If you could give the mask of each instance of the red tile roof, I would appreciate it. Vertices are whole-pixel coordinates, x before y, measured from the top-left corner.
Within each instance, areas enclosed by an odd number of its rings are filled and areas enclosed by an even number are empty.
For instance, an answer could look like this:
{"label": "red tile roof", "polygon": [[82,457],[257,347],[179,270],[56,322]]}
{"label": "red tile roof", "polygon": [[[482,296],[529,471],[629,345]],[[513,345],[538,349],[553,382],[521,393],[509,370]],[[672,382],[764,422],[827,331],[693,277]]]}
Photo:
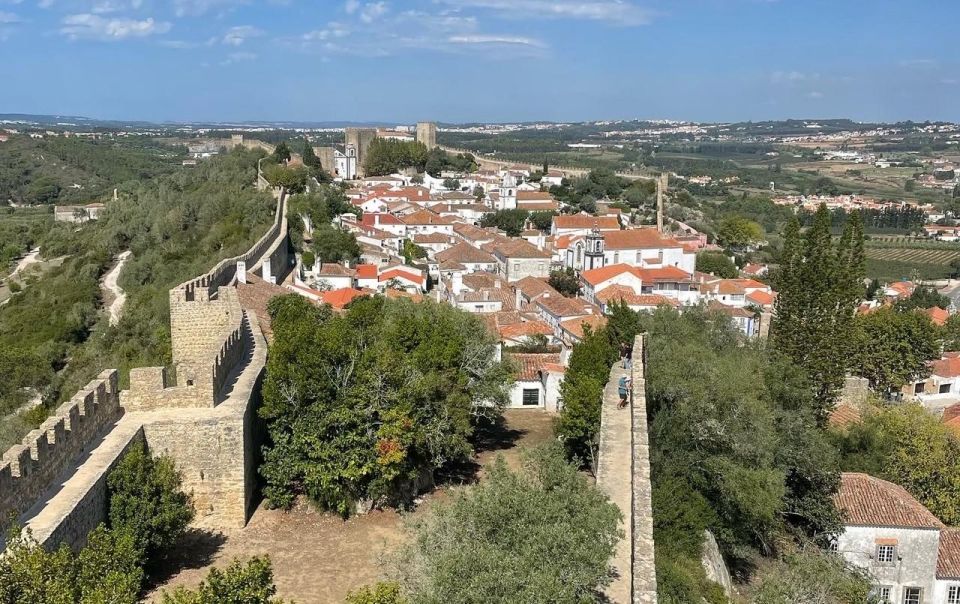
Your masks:
{"label": "red tile roof", "polygon": [[517,376],[517,380],[524,381],[529,381],[538,380],[540,376],[540,372],[546,369],[545,365],[559,365],[561,356],[557,353],[525,353],[523,354],[510,354],[510,358],[514,360],[519,366],[519,370]]}
{"label": "red tile roof", "polygon": [[932,363],[932,374],[941,377],[955,377],[960,376],[960,357],[954,356],[948,356]]}
{"label": "red tile roof", "polygon": [[425,278],[422,274],[406,271],[398,268],[394,268],[381,273],[378,278],[379,282],[384,282],[394,278],[402,278],[422,286],[425,282]]}
{"label": "red tile roof", "polygon": [[316,292],[325,303],[329,304],[336,309],[341,309],[355,299],[362,296],[367,295],[367,292],[352,288],[341,288],[343,289],[321,292]]}
{"label": "red tile roof", "polygon": [[560,322],[560,327],[565,331],[573,335],[579,339],[583,339],[585,331],[584,326],[589,326],[592,331],[595,331],[606,323],[606,318],[601,316],[593,315],[584,317],[576,318]]}
{"label": "red tile roof", "polygon": [[933,323],[937,325],[944,326],[950,315],[948,311],[937,306],[924,310],[923,312],[928,315]]}
{"label": "red tile roof", "polygon": [[653,228],[632,229],[634,230],[612,231],[607,231],[603,233],[605,249],[610,250],[645,249],[679,248],[683,246],[674,239],[664,237]]}
{"label": "red tile roof", "polygon": [[537,335],[544,335],[548,336],[552,334],[553,330],[547,323],[538,320],[536,321],[529,321],[499,326],[498,329],[500,336],[504,339],[515,339],[528,336]]}
{"label": "red tile roof", "polygon": [[357,279],[376,279],[378,275],[378,266],[371,264],[358,264],[355,268]]}
{"label": "red tile roof", "polygon": [[601,230],[619,230],[620,226],[619,220],[614,216],[609,216],[599,217],[581,213],[577,214],[554,216],[553,221],[555,227],[559,229],[588,229],[597,228]]}
{"label": "red tile roof", "polygon": [[404,216],[401,220],[404,224],[411,225],[449,225],[455,222],[451,218],[439,215],[427,210],[420,210]]}
{"label": "red tile roof", "polygon": [[860,411],[855,407],[845,404],[838,404],[831,412],[828,419],[830,426],[838,428],[842,428],[852,424],[859,423],[861,419]]}
{"label": "red tile roof", "polygon": [[863,473],[842,473],[840,489],[833,498],[847,525],[864,526],[943,529],[943,523],[900,486]]}
{"label": "red tile roof", "polygon": [[379,220],[379,224],[384,225],[388,224],[391,225],[397,225],[402,224],[399,218],[391,214],[383,213],[364,213],[361,220],[361,223],[366,226],[376,226],[378,218]]}
{"label": "red tile roof", "polygon": [[436,260],[442,263],[449,261],[465,264],[495,264],[496,260],[492,255],[465,242],[453,246],[435,255]]}
{"label": "red tile roof", "polygon": [[936,575],[938,579],[960,579],[960,529],[954,528],[941,529],[938,552],[937,569]]}

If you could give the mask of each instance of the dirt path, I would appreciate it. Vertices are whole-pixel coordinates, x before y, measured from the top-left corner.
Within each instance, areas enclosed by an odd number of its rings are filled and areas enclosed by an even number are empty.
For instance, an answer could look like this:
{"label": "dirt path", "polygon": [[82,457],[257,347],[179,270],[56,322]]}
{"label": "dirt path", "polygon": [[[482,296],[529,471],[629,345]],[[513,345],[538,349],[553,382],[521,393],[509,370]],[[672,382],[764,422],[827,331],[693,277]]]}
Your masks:
{"label": "dirt path", "polygon": [[121,271],[124,265],[131,255],[131,251],[125,251],[118,255],[118,261],[104,277],[102,283],[102,287],[111,301],[108,308],[110,316],[110,325],[116,325],[119,321],[126,298],[126,293],[118,286],[118,279]]}
{"label": "dirt path", "polygon": [[[245,528],[213,534],[196,531],[188,536],[161,571],[157,587],[146,595],[146,602],[158,602],[160,591],[181,585],[194,586],[205,576],[211,566],[224,567],[235,558],[269,554],[274,567],[274,576],[280,598],[295,600],[299,604],[342,604],[347,593],[383,577],[379,561],[394,550],[403,538],[402,515],[394,511],[378,511],[344,520],[330,514],[320,512],[305,504],[290,511],[268,510],[261,504]],[[511,467],[520,463],[520,447],[533,446],[553,439],[553,416],[541,410],[506,410],[504,424],[479,435],[476,461],[456,473],[449,481],[456,485],[460,476],[467,482],[482,478],[484,468],[501,453]],[[426,513],[432,503],[448,496],[452,487],[445,486],[428,495],[409,517]]]}
{"label": "dirt path", "polygon": [[40,262],[39,253],[40,255],[40,248],[38,247],[33,249],[25,256],[20,260],[9,276],[9,279],[19,278],[20,274],[30,267],[32,265]]}

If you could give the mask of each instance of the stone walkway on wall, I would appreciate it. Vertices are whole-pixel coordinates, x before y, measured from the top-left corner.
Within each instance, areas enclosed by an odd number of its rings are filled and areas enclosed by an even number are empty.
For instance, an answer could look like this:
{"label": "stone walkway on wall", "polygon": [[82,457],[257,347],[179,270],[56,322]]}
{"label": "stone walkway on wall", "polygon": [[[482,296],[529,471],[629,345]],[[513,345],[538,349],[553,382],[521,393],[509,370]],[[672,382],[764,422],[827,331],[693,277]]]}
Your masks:
{"label": "stone walkway on wall", "polygon": [[623,514],[623,528],[625,535],[618,544],[613,563],[617,576],[614,581],[604,592],[611,601],[618,604],[628,604],[631,600],[632,579],[631,546],[633,540],[631,516],[632,502],[631,457],[632,434],[630,408],[619,409],[618,383],[620,378],[628,373],[619,362],[612,367],[609,380],[605,387],[602,408],[600,438],[600,451],[597,470],[597,484],[620,509]]}
{"label": "stone walkway on wall", "polygon": [[[644,347],[643,336],[638,336],[634,344],[632,369],[627,371],[619,361],[611,368],[609,380],[604,389],[601,417],[600,439],[597,470],[597,484],[620,509],[623,515],[624,538],[618,543],[612,564],[617,576],[604,592],[611,602],[618,604],[657,604],[654,550],[646,402],[645,398]],[[628,408],[619,409],[618,383],[622,376],[631,377],[633,381]]]}

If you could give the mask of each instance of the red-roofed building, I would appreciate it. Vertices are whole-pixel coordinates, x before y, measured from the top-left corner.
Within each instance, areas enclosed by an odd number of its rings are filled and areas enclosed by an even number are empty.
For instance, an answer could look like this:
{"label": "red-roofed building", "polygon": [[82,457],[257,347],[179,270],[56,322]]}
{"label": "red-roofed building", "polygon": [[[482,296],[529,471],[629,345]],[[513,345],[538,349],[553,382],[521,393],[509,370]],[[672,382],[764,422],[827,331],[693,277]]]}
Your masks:
{"label": "red-roofed building", "polygon": [[560,411],[558,406],[560,386],[565,372],[565,367],[561,364],[560,353],[542,353],[540,354],[510,354],[505,358],[514,364],[517,370],[516,376],[510,392],[509,407],[513,408],[534,409],[543,409],[553,412]]}
{"label": "red-roofed building", "polygon": [[936,410],[960,401],[960,352],[945,352],[942,358],[931,363],[931,375],[924,380],[905,385],[902,390],[903,396],[908,399],[919,400],[926,407]]}
{"label": "red-roofed building", "polygon": [[595,229],[601,232],[608,231],[619,231],[621,226],[617,216],[605,216],[601,217],[580,213],[581,214],[558,215],[553,217],[551,229],[551,234],[556,236],[563,235],[584,235]]}
{"label": "red-roofed building", "polygon": [[400,237],[405,237],[407,234],[407,226],[396,216],[386,213],[364,213],[361,219],[361,224],[366,227],[371,227],[394,234]]}
{"label": "red-roofed building", "polygon": [[414,293],[421,293],[426,291],[426,278],[422,271],[411,267],[401,265],[389,268],[379,273],[378,277],[379,289],[397,289]]}
{"label": "red-roofed building", "polygon": [[835,549],[848,563],[866,570],[874,586],[872,594],[881,602],[899,603],[937,604],[955,602],[960,598],[960,530],[947,527],[901,486],[863,473],[842,473],[839,490],[832,500],[843,518],[843,530],[835,541]]}
{"label": "red-roofed building", "polygon": [[636,295],[655,294],[671,298],[682,304],[695,304],[699,299],[699,294],[693,282],[692,275],[676,267],[650,268],[641,268],[624,264],[616,264],[595,269],[582,271],[580,275],[583,296],[588,300],[599,303],[598,293],[612,285],[628,286]]}
{"label": "red-roofed building", "polygon": [[[662,235],[654,228],[642,228],[638,229],[601,231],[598,229],[566,239],[558,236],[555,246],[557,258],[567,266],[580,270],[616,264],[626,264],[637,267],[650,268],[677,267],[691,274],[695,269],[695,253],[676,240]],[[599,236],[599,247],[595,240]]]}
{"label": "red-roofed building", "polygon": [[922,311],[928,315],[933,323],[940,326],[945,325],[950,315],[951,314],[946,310],[936,306]]}

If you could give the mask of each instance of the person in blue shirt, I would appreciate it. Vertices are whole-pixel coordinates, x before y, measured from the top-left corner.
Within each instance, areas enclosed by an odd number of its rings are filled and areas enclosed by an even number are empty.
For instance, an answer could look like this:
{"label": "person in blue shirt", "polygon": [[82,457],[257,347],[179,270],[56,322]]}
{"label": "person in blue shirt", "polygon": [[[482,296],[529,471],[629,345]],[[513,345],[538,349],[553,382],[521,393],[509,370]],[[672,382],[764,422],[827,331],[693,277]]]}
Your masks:
{"label": "person in blue shirt", "polygon": [[618,393],[620,397],[620,402],[618,406],[621,409],[627,406],[628,395],[632,380],[625,375],[620,377],[618,384]]}

